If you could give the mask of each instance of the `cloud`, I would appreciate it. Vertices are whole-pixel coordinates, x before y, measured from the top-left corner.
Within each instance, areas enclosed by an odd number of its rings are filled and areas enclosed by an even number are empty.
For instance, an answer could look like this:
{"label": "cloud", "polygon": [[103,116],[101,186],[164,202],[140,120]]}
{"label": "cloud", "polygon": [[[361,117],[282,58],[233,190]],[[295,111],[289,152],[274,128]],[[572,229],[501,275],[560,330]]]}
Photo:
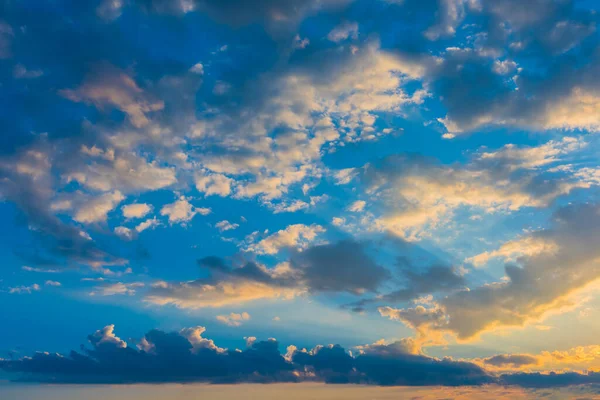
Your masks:
{"label": "cloud", "polygon": [[232,191],[231,187],[233,182],[233,180],[221,174],[211,174],[206,176],[200,176],[196,178],[196,187],[198,191],[203,192],[207,196],[216,195],[224,197],[230,195]]}
{"label": "cloud", "polygon": [[136,204],[129,204],[122,207],[121,209],[124,217],[128,219],[141,218],[145,216],[152,211],[152,206],[148,204],[144,203],[140,203]]}
{"label": "cloud", "polygon": [[[548,130],[552,129],[573,130],[580,129],[597,130],[599,125],[594,113],[598,103],[597,88],[592,78],[598,67],[596,52],[590,51],[578,52],[578,67],[573,66],[570,62],[574,48],[585,48],[587,42],[594,47],[597,42],[596,29],[597,21],[591,10],[581,10],[570,1],[560,2],[549,2],[537,1],[525,10],[517,1],[511,0],[469,2],[460,0],[444,0],[438,14],[446,22],[427,32],[432,40],[441,34],[452,35],[468,13],[483,22],[480,29],[474,31],[473,41],[462,48],[453,48],[446,52],[442,63],[430,70],[431,88],[444,98],[442,102],[448,111],[446,118],[440,120],[451,134],[466,133],[489,126],[513,126],[533,130]],[[498,61],[512,62],[519,66],[510,79],[498,74]],[[545,67],[541,69],[529,68],[532,60]]]}
{"label": "cloud", "polygon": [[[29,225],[37,236],[46,256],[40,268],[46,268],[49,263],[56,269],[62,269],[67,266],[84,265],[96,268],[103,265],[123,265],[127,261],[108,251],[94,241],[77,226],[68,223],[54,214],[59,210],[52,209],[56,202],[54,190],[55,180],[53,176],[52,149],[46,141],[40,142],[13,155],[0,158],[0,191],[4,199],[14,202],[27,219]],[[77,199],[78,213],[83,221],[102,221],[105,217],[105,213],[113,209],[120,197],[119,193],[108,193],[94,202],[76,191],[72,198],[65,202],[66,210],[74,206],[73,202]]]}
{"label": "cloud", "polygon": [[17,79],[33,79],[41,77],[43,75],[43,71],[35,69],[28,69],[24,66],[21,64],[17,64],[13,69],[13,76]]}
{"label": "cloud", "polygon": [[215,227],[221,232],[238,229],[239,225],[240,224],[234,223],[233,224],[226,220],[223,220],[215,224]]}
{"label": "cloud", "polygon": [[9,294],[30,294],[35,291],[40,291],[41,287],[37,284],[33,284],[29,286],[24,286],[10,287],[8,291]]}
{"label": "cloud", "polygon": [[96,286],[93,291],[89,292],[90,296],[104,296],[123,295],[127,295],[131,296],[135,294],[137,289],[141,288],[145,286],[145,284],[141,282],[125,283],[119,282],[114,283],[105,283],[99,286]]}
{"label": "cloud", "polygon": [[189,222],[196,214],[207,215],[212,211],[208,208],[198,208],[194,206],[183,196],[182,196],[173,203],[163,206],[159,213],[163,216],[168,216],[169,223],[173,224],[176,223],[185,224]]}
{"label": "cloud", "polygon": [[93,334],[88,336],[88,340],[93,346],[97,347],[103,344],[108,344],[117,348],[127,348],[127,343],[119,338],[114,333],[115,325],[107,325],[102,329],[97,331]]}
{"label": "cloud", "polygon": [[149,124],[148,114],[163,109],[165,104],[161,101],[153,100],[148,96],[144,92],[127,73],[109,64],[102,64],[96,66],[82,85],[75,89],[64,89],[59,93],[73,102],[84,102],[92,104],[101,110],[111,107],[117,108],[128,115],[131,124],[139,128]]}
{"label": "cloud", "polygon": [[356,294],[376,291],[380,284],[389,278],[390,274],[385,268],[377,264],[368,254],[360,243],[348,240],[330,244],[313,246],[301,252],[294,253],[290,259],[290,264],[293,269],[299,271],[311,291],[316,292],[348,292]]}
{"label": "cloud", "polygon": [[45,280],[45,285],[48,286],[59,287],[63,285],[61,283],[57,281],[47,280],[46,282]]}
{"label": "cloud", "polygon": [[[553,226],[545,230],[533,232],[528,237],[556,243],[558,247],[549,252],[545,251],[523,256],[517,260],[518,264],[507,264],[504,269],[505,277],[498,281],[452,293],[435,304],[429,310],[424,308],[395,310],[390,308],[384,308],[385,315],[403,321],[418,330],[421,325],[433,335],[443,332],[451,333],[463,340],[471,339],[483,332],[492,331],[500,327],[517,327],[542,319],[547,315],[573,306],[574,296],[585,287],[592,285],[600,278],[599,256],[597,247],[591,238],[595,238],[600,216],[599,206],[594,204],[577,205],[573,204],[559,209],[553,215]],[[427,319],[418,321],[407,318],[416,314]]]}
{"label": "cloud", "polygon": [[484,252],[472,257],[468,258],[464,261],[472,263],[475,267],[480,267],[488,263],[490,259],[497,258],[501,258],[505,261],[516,261],[518,257],[527,256],[532,256],[543,253],[552,254],[558,250],[558,245],[555,243],[542,238],[529,236],[521,239],[512,240],[502,244],[498,249]]}
{"label": "cloud", "polygon": [[[68,172],[63,175],[67,183],[75,181],[90,189],[98,191],[108,191],[117,189],[127,193],[136,192],[151,191],[169,187],[177,182],[175,171],[173,167],[161,167],[156,161],[148,162],[143,158],[131,152],[117,153],[112,149],[105,152],[97,148],[89,149],[83,146],[82,156],[87,156],[91,161],[83,160],[77,165],[73,165]],[[91,152],[96,149],[100,152]]]}
{"label": "cloud", "polygon": [[431,230],[445,226],[457,209],[467,207],[479,209],[487,213],[514,212],[527,207],[543,208],[551,205],[558,197],[566,195],[579,188],[588,188],[593,184],[573,171],[561,174],[553,174],[560,165],[560,156],[576,154],[587,145],[583,139],[569,137],[559,141],[551,141],[536,147],[520,147],[508,145],[497,151],[483,151],[474,155],[471,161],[464,164],[444,165],[433,159],[411,154],[396,154],[365,165],[357,174],[357,178],[373,201],[382,206],[383,212],[381,216],[372,216],[373,229],[388,230],[407,240],[415,241],[431,235]]}
{"label": "cloud", "polygon": [[133,240],[135,236],[135,232],[132,230],[126,227],[122,226],[119,226],[114,228],[114,230],[115,234],[125,240]]}
{"label": "cloud", "polygon": [[350,37],[355,40],[358,36],[358,24],[355,22],[344,22],[336,27],[328,33],[327,38],[331,41],[337,43],[347,39]]}
{"label": "cloud", "polygon": [[105,194],[95,197],[89,199],[78,208],[73,216],[73,220],[87,224],[101,222],[106,222],[107,214],[111,211],[125,198],[118,190],[114,192]]}
{"label": "cloud", "polygon": [[358,200],[354,202],[349,206],[348,207],[348,211],[355,212],[361,212],[364,210],[366,203],[366,202],[362,200]]}
{"label": "cloud", "polygon": [[325,232],[325,228],[319,225],[315,224],[309,226],[302,224],[295,224],[289,226],[284,229],[274,233],[261,240],[257,243],[249,245],[247,250],[252,251],[258,254],[265,254],[272,255],[277,254],[280,250],[285,249],[305,248],[316,239],[317,235]]}
{"label": "cloud", "polygon": [[212,273],[209,278],[185,282],[168,282],[160,281],[153,284],[151,290],[146,294],[145,301],[160,305],[172,304],[182,308],[194,308],[219,307],[243,304],[250,301],[274,299],[290,299],[302,294],[305,290],[294,282],[292,271],[284,265],[271,269],[255,263],[249,262],[238,268],[232,268],[216,257],[209,257],[199,260],[199,265]]}
{"label": "cloud", "polygon": [[370,346],[364,346],[359,355],[353,356],[339,345],[318,346],[311,350],[300,350],[291,345],[285,357],[278,350],[279,343],[273,338],[266,341],[251,340],[245,350],[229,350],[218,348],[212,341],[201,336],[206,330],[202,327],[189,328],[176,332],[150,331],[139,341],[138,348],[132,347],[115,335],[113,325],[109,325],[87,337],[91,348],[82,347],[81,353],[73,351],[67,356],[45,352],[37,352],[33,357],[11,360],[0,360],[0,368],[8,372],[26,374],[30,381],[62,383],[132,383],[191,382],[231,383],[242,382],[283,382],[322,381],[330,383],[348,383],[386,385],[441,385],[448,386],[485,384],[494,382],[494,378],[475,364],[445,358],[441,360],[421,355],[408,354],[397,344]]}
{"label": "cloud", "polygon": [[538,373],[519,373],[503,375],[501,378],[503,383],[510,385],[518,385],[523,387],[542,388],[561,387],[575,385],[596,384],[600,383],[600,373],[595,372],[581,373],[572,372],[560,373],[551,372],[546,374]]}
{"label": "cloud", "polygon": [[237,327],[241,326],[244,321],[250,320],[250,316],[247,312],[237,313],[232,312],[228,315],[218,315],[216,318],[218,321],[228,326]]}
{"label": "cloud", "polygon": [[305,16],[321,10],[336,9],[342,7],[352,0],[302,0],[294,2],[280,2],[268,0],[259,0],[250,5],[243,1],[231,0],[224,2],[216,0],[186,0],[173,2],[168,0],[135,0],[135,2],[146,11],[179,15],[195,12],[205,13],[218,21],[237,27],[255,23],[261,24],[273,35],[277,37],[293,33],[296,26]]}
{"label": "cloud", "polygon": [[101,18],[107,21],[111,21],[120,17],[123,8],[125,4],[125,0],[102,0],[96,9],[96,14]]}
{"label": "cloud", "polygon": [[345,292],[357,295],[367,292],[376,292],[378,288],[390,275],[386,269],[375,262],[368,253],[364,244],[348,240],[326,245],[316,245],[301,251],[291,252],[289,262],[278,263],[273,269],[256,262],[246,262],[237,267],[228,266],[220,257],[206,257],[198,261],[199,265],[210,272],[210,277],[186,282],[171,282],[159,281],[152,285],[152,289],[146,294],[145,301],[164,306],[170,304],[183,308],[219,307],[244,304],[252,301],[281,299],[288,300],[306,293]]}
{"label": "cloud", "polygon": [[161,225],[160,221],[158,221],[155,216],[154,218],[145,220],[136,226],[135,229],[138,233],[140,233],[145,230],[154,228],[157,226]]}
{"label": "cloud", "polygon": [[[442,265],[432,265],[427,268],[421,268],[408,262],[403,258],[399,258],[397,264],[399,271],[399,277],[401,288],[395,290],[384,294],[381,294],[374,298],[365,298],[349,305],[356,311],[362,311],[366,305],[377,303],[381,304],[398,303],[410,301],[416,301],[423,296],[429,296],[461,290],[467,287],[467,280],[454,268]],[[403,320],[398,315],[392,316],[390,307],[386,307],[386,311],[385,315],[393,319]]]}

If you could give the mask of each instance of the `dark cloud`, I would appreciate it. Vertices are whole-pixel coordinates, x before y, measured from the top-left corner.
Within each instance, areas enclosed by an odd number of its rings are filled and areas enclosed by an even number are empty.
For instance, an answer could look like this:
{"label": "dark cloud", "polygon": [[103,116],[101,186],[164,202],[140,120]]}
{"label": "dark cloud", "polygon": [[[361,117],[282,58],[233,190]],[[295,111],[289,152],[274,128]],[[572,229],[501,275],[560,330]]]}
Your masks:
{"label": "dark cloud", "polygon": [[453,267],[441,265],[433,265],[426,269],[421,268],[412,264],[404,257],[400,257],[398,260],[399,277],[401,288],[374,298],[363,299],[359,301],[346,306],[358,312],[364,311],[365,306],[369,304],[380,303],[388,304],[393,303],[405,302],[416,299],[421,296],[433,294],[445,293],[465,287],[467,280],[462,276],[457,273]]}
{"label": "dark cloud", "polygon": [[267,341],[251,341],[245,350],[229,350],[217,348],[211,341],[200,336],[205,328],[199,327],[170,333],[154,330],[147,333],[136,349],[114,335],[114,326],[108,326],[88,337],[91,348],[82,347],[79,352],[73,351],[67,356],[49,353],[37,353],[31,357],[9,360],[0,360],[0,369],[17,374],[20,380],[60,383],[135,383],[190,382],[232,383],[241,382],[292,382],[313,380],[334,383],[347,383],[389,385],[440,385],[455,386],[465,384],[476,385],[494,382],[494,378],[474,364],[405,353],[397,345],[379,345],[371,349],[367,348],[355,357],[339,346],[319,346],[310,351],[289,348],[286,357],[280,353],[278,343],[274,338]]}
{"label": "dark cloud", "polygon": [[[411,354],[405,343],[378,344],[359,347],[355,355],[338,345],[318,346],[311,350],[299,350],[290,345],[285,355],[279,351],[280,344],[274,339],[263,341],[250,340],[244,350],[228,350],[217,347],[212,340],[202,337],[204,327],[188,328],[175,333],[151,329],[135,348],[115,335],[114,326],[110,325],[88,336],[89,347],[81,346],[80,351],[72,351],[66,356],[55,353],[37,352],[32,357],[0,359],[0,368],[17,380],[52,383],[151,383],[184,382],[236,383],[245,382],[286,382],[319,381],[330,383],[347,383],[392,386],[423,386],[438,385],[447,386],[478,385],[494,383],[540,388],[600,383],[600,373],[525,373],[505,374],[497,378],[469,361],[455,361],[450,358],[439,359],[417,354]],[[518,363],[522,365],[529,361],[518,355],[489,358],[491,365],[498,366]]]}
{"label": "dark cloud", "polygon": [[405,283],[405,288],[387,294],[383,296],[382,300],[396,302],[410,300],[422,295],[440,292],[446,292],[463,287],[466,283],[466,279],[462,276],[456,273],[455,269],[448,266],[438,265],[434,265],[424,271],[420,271],[415,268],[402,267],[401,274]]}
{"label": "dark cloud", "polygon": [[577,109],[573,108],[573,115],[564,115],[562,120],[552,113],[557,106],[557,99],[567,100],[577,88],[584,87],[588,90],[597,90],[597,83],[592,79],[598,68],[598,36],[595,28],[599,17],[588,10],[576,9],[574,1],[533,1],[525,3],[514,0],[491,0],[479,2],[480,6],[470,9],[470,15],[482,24],[472,32],[470,45],[461,49],[452,49],[445,54],[443,63],[431,70],[430,77],[434,91],[442,97],[442,102],[447,108],[446,128],[456,133],[473,130],[482,126],[493,125],[512,125],[536,130],[553,129],[585,129],[590,127],[577,116]]}
{"label": "dark cloud", "polygon": [[382,282],[390,277],[389,271],[375,262],[366,252],[363,244],[352,240],[347,240],[332,244],[313,246],[306,250],[295,254],[290,259],[290,264],[292,268],[298,271],[310,290],[316,292],[340,292],[345,291],[354,293],[375,292]]}
{"label": "dark cloud", "polygon": [[536,364],[538,363],[538,359],[533,356],[525,354],[502,354],[483,359],[483,361],[486,364],[498,367],[520,367],[520,366]]}
{"label": "dark cloud", "polygon": [[600,373],[594,372],[589,372],[585,374],[573,372],[557,373],[552,372],[548,373],[524,373],[506,374],[501,376],[500,379],[503,383],[510,385],[516,385],[524,387],[539,388],[548,388],[574,385],[595,384],[600,384]]}
{"label": "dark cloud", "polygon": [[209,272],[209,276],[192,281],[182,282],[156,282],[147,294],[146,300],[158,304],[175,304],[181,307],[209,307],[228,304],[238,304],[248,301],[273,298],[291,298],[307,292],[316,293],[339,292],[347,292],[357,295],[366,292],[376,292],[378,288],[390,275],[388,270],[374,262],[368,254],[364,243],[347,240],[332,244],[312,246],[302,252],[292,253],[289,262],[270,269],[254,261],[245,262],[239,267],[229,265],[222,258],[211,256],[198,260],[199,266]]}
{"label": "dark cloud", "polygon": [[[269,31],[274,34],[291,33],[299,22],[307,15],[325,9],[341,8],[353,0],[259,0],[250,2],[242,0],[196,0],[182,1],[160,0],[133,0],[139,7],[148,12],[178,15],[194,12],[206,13],[217,21],[238,27],[254,23],[262,24]],[[110,16],[118,15],[113,11]]]}

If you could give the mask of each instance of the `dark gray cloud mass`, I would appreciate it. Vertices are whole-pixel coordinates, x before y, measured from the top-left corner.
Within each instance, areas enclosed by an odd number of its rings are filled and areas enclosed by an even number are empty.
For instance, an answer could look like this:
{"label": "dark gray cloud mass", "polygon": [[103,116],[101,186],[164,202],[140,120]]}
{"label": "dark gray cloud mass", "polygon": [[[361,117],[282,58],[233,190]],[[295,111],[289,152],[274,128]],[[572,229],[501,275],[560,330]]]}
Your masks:
{"label": "dark gray cloud mass", "polygon": [[246,350],[228,350],[217,347],[213,341],[202,337],[203,327],[183,329],[179,332],[149,331],[136,347],[129,347],[126,342],[114,335],[114,326],[110,325],[87,337],[92,348],[81,346],[80,352],[72,351],[67,357],[56,353],[39,352],[30,357],[6,360],[0,358],[0,367],[17,380],[36,382],[69,383],[152,383],[185,382],[234,383],[247,382],[287,382],[320,381],[328,383],[340,383],[423,386],[433,385],[454,386],[499,383],[529,387],[555,387],[579,384],[600,383],[600,374],[558,373],[543,374],[535,373],[506,374],[499,377],[493,376],[477,365],[467,361],[456,361],[449,358],[439,359],[423,355],[409,354],[400,343],[382,344],[361,347],[356,356],[338,345],[318,346],[309,351],[290,346],[286,354],[282,354],[275,338],[264,341],[249,341]]}
{"label": "dark gray cloud mass", "polygon": [[352,240],[348,240],[332,244],[314,246],[291,257],[290,263],[293,268],[300,271],[310,290],[317,292],[335,292],[346,291],[354,293],[361,293],[365,291],[376,291],[383,280],[390,277],[390,273],[383,267],[377,264],[366,252],[362,244]]}
{"label": "dark gray cloud mass", "polygon": [[[32,381],[64,383],[205,382],[221,383],[248,382],[294,382],[312,380],[334,383],[353,383],[387,385],[446,385],[453,386],[465,384],[475,385],[493,382],[493,378],[475,364],[403,353],[398,346],[377,346],[355,357],[339,346],[320,346],[310,351],[289,348],[286,357],[279,352],[279,343],[274,339],[250,342],[245,350],[227,350],[218,348],[212,342],[197,335],[186,335],[190,330],[169,333],[157,330],[153,330],[147,333],[136,349],[129,346],[113,334],[113,327],[109,326],[88,337],[91,348],[82,347],[80,352],[73,351],[67,356],[39,352],[32,356],[16,360],[0,360],[0,366],[3,370],[19,374],[18,379]],[[381,351],[384,347],[390,351]]]}

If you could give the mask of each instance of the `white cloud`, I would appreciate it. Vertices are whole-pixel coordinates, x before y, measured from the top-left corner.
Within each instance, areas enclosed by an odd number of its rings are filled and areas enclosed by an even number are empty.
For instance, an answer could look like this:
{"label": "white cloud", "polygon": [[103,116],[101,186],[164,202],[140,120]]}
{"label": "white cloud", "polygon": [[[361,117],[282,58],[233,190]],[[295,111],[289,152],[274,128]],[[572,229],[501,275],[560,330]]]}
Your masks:
{"label": "white cloud", "polygon": [[233,223],[233,224],[226,220],[223,220],[215,224],[215,227],[221,232],[237,229],[240,225],[236,223]]}
{"label": "white cloud", "polygon": [[[63,176],[67,182],[75,181],[88,188],[101,191],[109,191],[115,189],[125,192],[133,192],[162,189],[177,183],[175,167],[161,167],[157,161],[149,162],[143,158],[133,153],[125,153],[117,155],[113,152],[108,152],[111,158],[106,158],[106,153],[100,149],[101,153],[91,153],[92,162],[78,165]],[[90,149],[85,148],[81,151],[86,155],[90,155]]]}
{"label": "white cloud", "polygon": [[218,321],[228,326],[237,327],[241,326],[243,322],[250,320],[250,316],[247,312],[237,313],[232,312],[228,315],[218,315],[216,318]]}
{"label": "white cloud", "polygon": [[164,109],[164,102],[153,100],[145,93],[127,73],[109,64],[96,65],[94,72],[88,76],[83,84],[76,89],[69,89],[61,90],[60,94],[72,101],[77,102],[84,102],[94,104],[98,109],[103,110],[110,106],[116,107],[128,115],[131,124],[138,128],[148,125],[149,121],[147,115],[152,112]]}
{"label": "white cloud", "polygon": [[168,219],[171,224],[178,223],[185,224],[191,220],[196,214],[207,215],[212,211],[208,208],[198,208],[189,203],[187,199],[182,195],[178,200],[173,203],[163,206],[159,213],[163,216],[168,216]]}
{"label": "white cloud", "polygon": [[26,286],[10,287],[9,290],[9,294],[31,294],[32,292],[41,290],[40,286],[37,284],[32,284],[34,285]]}
{"label": "white cloud", "polygon": [[135,230],[139,233],[147,229],[152,229],[162,224],[158,221],[155,216],[154,218],[150,219],[148,219],[142,222],[135,227]]}
{"label": "white cloud", "polygon": [[143,282],[124,283],[120,282],[116,282],[95,287],[93,291],[89,293],[91,297],[96,295],[103,296],[124,295],[128,295],[131,296],[135,294],[137,289],[145,286]]}
{"label": "white cloud", "polygon": [[121,209],[124,217],[128,219],[141,218],[145,216],[152,211],[152,206],[148,204],[144,203],[139,203],[135,204],[124,205]]}
{"label": "white cloud", "polygon": [[356,200],[358,201],[353,202],[347,209],[352,212],[362,212],[364,209],[366,205],[366,202],[361,200]]}
{"label": "white cloud", "polygon": [[74,220],[86,224],[106,221],[107,214],[115,208],[125,197],[118,191],[105,194],[87,199],[76,211],[73,217]]}
{"label": "white cloud", "polygon": [[204,67],[202,63],[197,63],[190,68],[189,71],[196,74],[203,75],[204,73]]}
{"label": "white cloud", "polygon": [[217,195],[223,197],[230,195],[232,191],[232,186],[233,180],[221,174],[212,174],[200,176],[196,178],[196,186],[197,190],[205,194],[205,196]]}
{"label": "white cloud", "polygon": [[197,326],[192,328],[185,328],[180,331],[179,334],[187,339],[192,345],[192,352],[195,353],[203,349],[208,349],[213,350],[219,352],[223,352],[226,350],[217,346],[216,346],[213,340],[204,338],[200,335],[206,331],[206,328],[201,326]]}
{"label": "white cloud", "polygon": [[134,231],[126,227],[122,226],[119,226],[114,228],[114,233],[123,239],[128,240],[132,240],[135,236]]}
{"label": "white cloud", "polygon": [[258,254],[277,254],[281,249],[290,248],[301,249],[307,247],[309,243],[313,242],[316,238],[318,234],[325,232],[325,228],[317,224],[313,224],[309,226],[302,224],[289,225],[290,226],[271,235],[254,244],[248,246],[247,251],[252,251]]}
{"label": "white cloud", "polygon": [[551,241],[538,237],[525,236],[526,237],[509,241],[501,245],[498,249],[484,252],[475,256],[466,259],[465,261],[472,263],[475,267],[480,267],[488,263],[490,259],[497,258],[501,258],[507,261],[513,261],[522,256],[534,256],[543,253],[548,255],[555,254],[558,250],[558,245]]}

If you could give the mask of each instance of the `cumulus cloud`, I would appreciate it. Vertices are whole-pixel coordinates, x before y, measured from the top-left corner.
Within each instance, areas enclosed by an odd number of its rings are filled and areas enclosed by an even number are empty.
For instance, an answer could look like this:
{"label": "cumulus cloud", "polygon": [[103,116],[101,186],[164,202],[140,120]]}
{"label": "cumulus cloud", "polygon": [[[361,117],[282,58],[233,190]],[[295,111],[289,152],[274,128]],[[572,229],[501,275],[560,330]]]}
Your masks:
{"label": "cumulus cloud", "polygon": [[272,255],[276,254],[283,249],[288,249],[305,248],[316,239],[317,235],[325,232],[325,228],[319,225],[315,224],[309,226],[302,224],[295,224],[289,226],[270,235],[256,243],[248,246],[247,250],[255,252],[258,254],[267,254]]}
{"label": "cumulus cloud", "polygon": [[235,223],[231,223],[227,220],[223,220],[215,224],[215,227],[221,232],[238,229],[239,225],[240,224]]}
{"label": "cumulus cloud", "polygon": [[207,196],[216,195],[224,197],[229,195],[232,191],[231,187],[233,182],[233,180],[221,174],[209,174],[211,175],[197,177],[196,182],[196,188]]}
{"label": "cumulus cloud", "polygon": [[364,346],[359,355],[353,356],[339,345],[319,346],[309,350],[289,346],[287,355],[281,354],[278,349],[279,343],[274,338],[266,341],[251,340],[245,350],[230,350],[218,348],[213,341],[200,336],[206,331],[203,327],[188,328],[177,332],[150,331],[139,342],[137,349],[115,335],[112,324],[87,337],[91,348],[82,347],[80,352],[72,351],[67,357],[56,353],[38,352],[33,357],[11,360],[0,360],[0,368],[8,372],[28,374],[31,381],[70,383],[132,383],[191,382],[233,383],[240,382],[287,382],[318,381],[332,383],[348,383],[386,385],[438,385],[453,386],[465,384],[477,385],[495,382],[495,378],[473,363],[406,353],[402,346],[381,344],[374,346]]}
{"label": "cumulus cloud", "polygon": [[133,153],[119,153],[115,155],[114,150],[107,153],[103,151],[90,153],[89,149],[84,147],[81,155],[88,156],[91,161],[83,161],[79,165],[73,166],[69,172],[63,175],[67,182],[76,181],[91,189],[101,191],[108,191],[116,189],[129,193],[134,192],[158,190],[172,185],[177,182],[174,167],[161,167],[156,161],[150,162]]}
{"label": "cumulus cloud", "polygon": [[161,208],[160,213],[163,216],[167,216],[170,223],[172,224],[176,223],[185,224],[189,222],[196,214],[207,215],[212,211],[208,208],[198,208],[189,203],[188,199],[182,196],[173,203],[165,205]]}
{"label": "cumulus cloud", "polygon": [[231,327],[237,327],[241,326],[243,322],[250,320],[250,316],[247,312],[237,313],[232,312],[228,315],[219,315],[215,318],[220,322]]}
{"label": "cumulus cloud", "polygon": [[124,217],[128,219],[141,218],[145,216],[152,211],[152,206],[148,204],[144,203],[139,203],[135,204],[129,204],[122,207],[121,209]]}
{"label": "cumulus cloud", "polygon": [[106,221],[107,215],[112,210],[125,198],[118,190],[112,193],[108,193],[97,197],[89,199],[76,210],[73,219],[76,221],[84,223],[93,223]]}
{"label": "cumulus cloud", "polygon": [[122,226],[119,226],[114,229],[115,234],[125,240],[133,240],[135,236],[135,232],[132,230],[126,227]]}

